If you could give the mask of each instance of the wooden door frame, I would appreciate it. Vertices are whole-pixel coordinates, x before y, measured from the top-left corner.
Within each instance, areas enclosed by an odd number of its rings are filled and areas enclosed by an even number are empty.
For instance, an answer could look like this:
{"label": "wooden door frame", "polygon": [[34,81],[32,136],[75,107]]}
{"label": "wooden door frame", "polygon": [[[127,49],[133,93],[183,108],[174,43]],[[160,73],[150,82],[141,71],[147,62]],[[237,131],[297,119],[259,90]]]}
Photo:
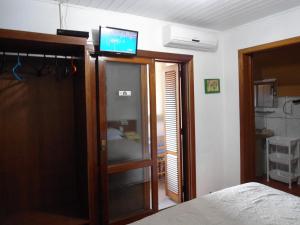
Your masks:
{"label": "wooden door frame", "polygon": [[[193,56],[189,55],[169,53],[150,51],[139,50],[137,56],[140,57],[153,59],[168,62],[168,61],[181,63],[184,73],[182,77],[183,82],[182,89],[183,94],[182,99],[183,105],[182,109],[183,125],[184,125],[183,130],[185,154],[183,160],[185,164],[184,177],[184,200],[187,201],[196,198],[196,161],[195,138],[195,126],[194,103],[194,81],[193,60]],[[88,58],[94,55],[94,49],[97,49],[97,46],[87,45],[86,48],[87,55],[86,56],[86,64],[87,72],[89,75],[86,84],[88,92],[86,97],[88,101],[89,108],[90,108],[89,112],[92,116],[88,122],[88,126],[90,131],[89,136],[89,145],[91,150],[89,153],[89,162],[90,160],[89,169],[90,173],[89,180],[90,198],[89,196],[90,206],[90,212],[91,224],[99,224],[99,219],[104,212],[99,212],[99,206],[100,195],[99,191],[101,188],[98,178],[101,174],[98,170],[99,156],[99,138],[96,126],[97,122],[97,108],[96,95],[98,95],[96,88],[98,70],[95,65],[95,61]]]}
{"label": "wooden door frame", "polygon": [[183,143],[183,167],[183,171],[184,180],[183,184],[184,196],[184,201],[187,201],[196,198],[196,161],[195,138],[195,126],[194,93],[194,82],[193,59],[192,55],[170,53],[151,51],[139,50],[137,54],[138,57],[149,58],[162,62],[174,62],[178,63],[182,65],[182,94],[181,98],[182,102]]}
{"label": "wooden door frame", "polygon": [[239,68],[239,80],[240,122],[240,182],[243,183],[255,181],[255,118],[254,105],[253,76],[252,69],[253,54],[260,52],[267,51],[296,44],[300,44],[300,37],[296,37],[287,39],[269,43],[239,50],[238,52]]}
{"label": "wooden door frame", "polygon": [[[102,207],[101,218],[104,224],[118,225],[125,224],[136,221],[136,220],[157,212],[158,210],[158,200],[157,165],[156,149],[157,145],[156,138],[157,134],[156,130],[156,115],[155,70],[154,62],[152,59],[139,57],[128,58],[112,57],[101,57],[101,61],[97,56],[96,62],[98,70],[97,73],[98,80],[96,82],[98,85],[97,91],[98,105],[97,109],[99,129],[98,130],[99,135],[98,135],[101,147],[98,145],[99,165],[100,171],[99,173],[103,180],[99,181],[100,187],[100,198],[101,204],[104,203],[108,204],[108,175],[127,171],[135,169],[151,167],[151,195],[152,197],[151,202],[152,208],[140,213],[119,219],[109,223],[109,214],[108,207]],[[116,165],[109,165],[107,162],[107,119],[106,110],[102,110],[106,108],[107,103],[106,96],[106,85],[105,64],[108,62],[130,63],[142,65],[149,65],[149,82],[150,118],[151,124],[150,128],[151,138],[151,158],[143,160],[131,162],[123,162]]]}

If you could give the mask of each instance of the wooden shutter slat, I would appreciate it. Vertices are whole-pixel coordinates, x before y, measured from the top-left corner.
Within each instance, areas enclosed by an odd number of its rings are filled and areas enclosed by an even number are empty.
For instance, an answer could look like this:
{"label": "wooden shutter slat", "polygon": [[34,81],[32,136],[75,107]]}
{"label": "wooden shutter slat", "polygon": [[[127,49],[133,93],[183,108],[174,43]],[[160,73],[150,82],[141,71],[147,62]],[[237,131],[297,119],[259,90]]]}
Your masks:
{"label": "wooden shutter slat", "polygon": [[179,115],[178,109],[177,94],[178,96],[176,70],[165,72],[165,107],[164,105],[165,112],[164,117],[165,115],[165,126],[166,138],[165,136],[167,154],[166,158],[167,184],[167,192],[173,193],[169,197],[176,195],[178,202],[180,198],[179,176],[178,157],[177,155],[179,150],[179,126],[178,113]]}

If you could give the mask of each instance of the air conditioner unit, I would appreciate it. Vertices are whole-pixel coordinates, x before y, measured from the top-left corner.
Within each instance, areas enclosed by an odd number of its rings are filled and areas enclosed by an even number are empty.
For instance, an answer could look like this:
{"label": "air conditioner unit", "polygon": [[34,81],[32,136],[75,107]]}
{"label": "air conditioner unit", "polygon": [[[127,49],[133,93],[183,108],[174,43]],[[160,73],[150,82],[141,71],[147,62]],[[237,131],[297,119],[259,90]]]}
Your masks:
{"label": "air conditioner unit", "polygon": [[218,42],[217,35],[212,32],[206,31],[200,31],[186,28],[178,26],[168,25],[163,28],[163,45],[167,47],[179,48],[196,50],[201,51],[216,51],[218,46]]}

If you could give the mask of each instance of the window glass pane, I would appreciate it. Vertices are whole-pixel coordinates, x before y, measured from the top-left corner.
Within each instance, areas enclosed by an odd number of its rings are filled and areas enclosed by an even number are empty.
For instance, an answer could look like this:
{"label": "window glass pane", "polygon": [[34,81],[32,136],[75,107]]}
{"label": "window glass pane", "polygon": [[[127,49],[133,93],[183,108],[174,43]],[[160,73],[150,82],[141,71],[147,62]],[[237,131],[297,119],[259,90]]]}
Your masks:
{"label": "window glass pane", "polygon": [[138,213],[151,209],[151,167],[146,167],[132,170],[120,173],[110,175],[109,180],[109,218],[111,222]]}
{"label": "window glass pane", "polygon": [[147,65],[113,62],[107,62],[106,67],[107,112],[107,127],[108,155],[108,164],[124,163],[124,162],[141,160],[150,158],[149,132],[148,103],[148,87],[149,79]]}

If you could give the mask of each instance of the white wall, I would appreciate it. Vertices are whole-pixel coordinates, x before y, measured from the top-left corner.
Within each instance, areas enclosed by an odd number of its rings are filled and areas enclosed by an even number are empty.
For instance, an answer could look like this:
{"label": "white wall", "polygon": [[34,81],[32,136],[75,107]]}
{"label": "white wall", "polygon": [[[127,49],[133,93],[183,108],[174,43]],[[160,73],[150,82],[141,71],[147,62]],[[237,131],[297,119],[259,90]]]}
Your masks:
{"label": "white wall", "polygon": [[[98,29],[98,25],[107,25],[131,29],[139,31],[139,49],[180,53],[190,54],[194,54],[195,94],[196,133],[197,169],[197,189],[198,195],[217,190],[222,187],[222,162],[223,134],[223,88],[221,94],[211,95],[204,95],[204,89],[203,78],[221,78],[221,84],[222,86],[221,65],[222,47],[215,53],[196,52],[192,51],[167,48],[162,47],[162,27],[168,23],[168,22],[140,17],[131,15],[75,6],[71,6],[67,8],[65,6],[62,11],[65,18],[63,22],[64,28],[90,31],[92,29]],[[59,26],[58,8],[57,4],[41,1],[25,0],[21,1],[17,0],[8,0],[0,2],[0,27],[2,28],[41,32],[54,34]]]}
{"label": "white wall", "polygon": [[290,10],[271,16],[253,22],[224,32],[222,35],[222,43],[224,47],[223,67],[224,81],[224,90],[223,94],[224,100],[224,138],[223,159],[224,187],[235,185],[240,183],[240,162],[239,111],[239,97],[238,74],[238,49],[249,47],[270,42],[288,38],[296,36],[300,36],[300,28],[299,24],[300,18],[300,8],[295,8]]}

